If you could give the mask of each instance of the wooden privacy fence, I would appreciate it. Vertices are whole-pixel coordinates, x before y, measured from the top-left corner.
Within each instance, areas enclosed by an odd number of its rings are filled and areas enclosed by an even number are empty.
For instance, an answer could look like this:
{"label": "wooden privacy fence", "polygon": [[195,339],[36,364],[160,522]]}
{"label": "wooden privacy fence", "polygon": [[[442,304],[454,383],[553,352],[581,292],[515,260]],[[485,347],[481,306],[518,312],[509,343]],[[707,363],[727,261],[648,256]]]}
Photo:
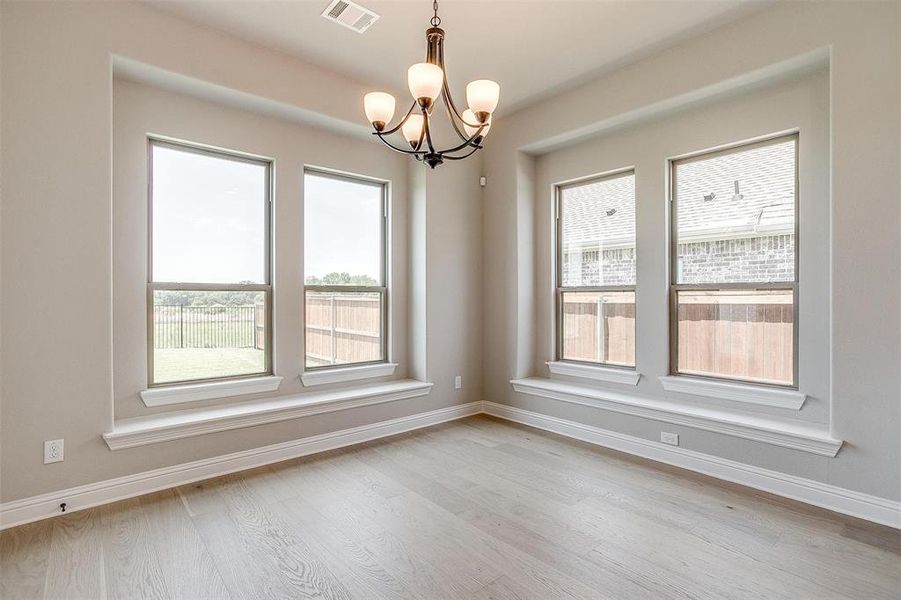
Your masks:
{"label": "wooden privacy fence", "polygon": [[306,296],[306,361],[309,366],[375,361],[382,359],[381,327],[382,315],[380,294],[376,292],[335,292],[307,291]]}
{"label": "wooden privacy fence", "polygon": [[153,309],[154,327],[154,347],[158,349],[181,348],[263,348],[265,344],[265,307],[261,304],[256,305],[222,306],[155,305]]}
{"label": "wooden privacy fence", "polygon": [[[790,295],[780,298],[757,296],[739,297],[735,296],[694,298],[679,305],[678,367],[680,372],[743,378],[776,383],[791,383],[793,378],[793,308]],[[563,355],[565,359],[632,365],[635,349],[635,307],[633,302],[614,299],[599,303],[596,294],[579,294],[580,298],[567,298],[563,305]],[[597,321],[600,310],[603,320]]]}
{"label": "wooden privacy fence", "polygon": [[[594,362],[604,362],[622,365],[633,365],[635,353],[635,301],[608,297],[601,303],[597,293],[573,293],[566,294],[563,306],[563,357],[567,359]],[[603,318],[598,320],[599,310]]]}
{"label": "wooden privacy fence", "polygon": [[793,380],[793,308],[791,292],[775,295],[730,295],[723,297],[680,295],[678,311],[678,372],[738,377],[772,383],[791,384]]}

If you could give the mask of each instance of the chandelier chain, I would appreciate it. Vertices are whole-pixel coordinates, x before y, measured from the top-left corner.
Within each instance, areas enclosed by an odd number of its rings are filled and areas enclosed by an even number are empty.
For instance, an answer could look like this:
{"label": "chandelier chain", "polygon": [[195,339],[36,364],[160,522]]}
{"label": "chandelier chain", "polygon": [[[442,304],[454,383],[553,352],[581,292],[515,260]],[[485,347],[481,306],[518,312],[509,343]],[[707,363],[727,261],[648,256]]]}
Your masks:
{"label": "chandelier chain", "polygon": [[429,20],[433,27],[438,27],[441,22],[441,18],[437,15],[438,9],[438,0],[433,0],[433,17]]}

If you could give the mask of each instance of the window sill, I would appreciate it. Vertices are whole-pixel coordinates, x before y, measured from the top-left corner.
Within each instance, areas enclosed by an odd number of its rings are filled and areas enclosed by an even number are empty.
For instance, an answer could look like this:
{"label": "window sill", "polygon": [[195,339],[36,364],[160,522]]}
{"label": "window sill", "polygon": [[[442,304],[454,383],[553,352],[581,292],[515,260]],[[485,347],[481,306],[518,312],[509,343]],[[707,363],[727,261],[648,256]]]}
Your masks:
{"label": "window sill", "polygon": [[589,380],[617,383],[636,386],[642,375],[633,369],[622,368],[622,369],[608,367],[601,365],[586,365],[562,361],[548,361],[547,366],[552,374],[569,376]]}
{"label": "window sill", "polygon": [[302,384],[307,387],[343,382],[360,380],[393,375],[398,365],[394,363],[380,363],[376,364],[341,367],[314,370],[305,372],[301,375]]}
{"label": "window sill", "polygon": [[146,407],[153,407],[197,401],[276,391],[284,377],[278,376],[262,376],[241,379],[150,388],[140,392],[140,396]]}
{"label": "window sill", "polygon": [[746,439],[834,458],[844,442],[830,436],[827,431],[815,427],[783,422],[770,418],[735,414],[719,409],[691,406],[664,400],[659,400],[541,378],[511,380],[514,390],[522,393],[609,411]]}
{"label": "window sill", "polygon": [[682,375],[664,376],[659,379],[665,391],[675,392],[724,400],[793,410],[797,411],[801,409],[806,400],[807,396],[799,391],[758,385],[750,383],[736,382],[714,381]]}
{"label": "window sill", "polygon": [[310,393],[277,398],[263,399],[226,406],[207,407],[119,420],[114,423],[113,430],[102,435],[111,450],[116,450],[235,429],[283,421],[311,415],[338,411],[428,395],[433,384],[412,380],[402,380],[385,383],[332,391]]}

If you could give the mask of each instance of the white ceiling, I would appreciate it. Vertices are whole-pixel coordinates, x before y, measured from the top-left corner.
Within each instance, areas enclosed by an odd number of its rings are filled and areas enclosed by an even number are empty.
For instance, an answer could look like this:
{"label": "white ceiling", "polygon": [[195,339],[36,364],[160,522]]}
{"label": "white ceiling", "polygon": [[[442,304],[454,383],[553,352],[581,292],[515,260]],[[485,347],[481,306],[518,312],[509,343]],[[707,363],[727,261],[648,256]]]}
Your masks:
{"label": "white ceiling", "polygon": [[[765,5],[766,0],[614,0],[607,1],[541,0],[502,1],[440,0],[439,12],[446,35],[446,63],[452,92],[462,103],[466,81],[482,78],[493,79],[501,83],[501,113],[511,111],[619,65],[749,13]],[[367,83],[390,90],[406,90],[406,67],[425,58],[425,34],[433,7],[430,0],[364,0],[357,2],[381,14],[381,18],[362,35],[319,17],[330,0],[265,1],[261,0],[149,0],[150,4],[188,20],[212,27],[249,41],[285,52]]]}

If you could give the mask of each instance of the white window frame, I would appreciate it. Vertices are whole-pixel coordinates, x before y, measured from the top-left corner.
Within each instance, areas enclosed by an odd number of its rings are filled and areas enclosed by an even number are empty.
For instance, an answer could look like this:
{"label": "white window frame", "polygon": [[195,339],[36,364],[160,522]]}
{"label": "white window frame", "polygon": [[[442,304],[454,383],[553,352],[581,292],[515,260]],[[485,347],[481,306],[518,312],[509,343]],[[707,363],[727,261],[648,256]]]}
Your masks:
{"label": "white window frame", "polygon": [[[555,197],[555,329],[555,364],[547,363],[553,373],[582,377],[586,376],[563,371],[557,364],[579,365],[595,369],[592,378],[634,385],[638,383],[638,377],[621,378],[612,373],[608,376],[601,376],[602,371],[614,370],[636,372],[638,353],[637,327],[638,323],[637,303],[637,209],[636,211],[636,237],[635,241],[636,263],[636,283],[629,285],[580,286],[563,286],[563,211],[562,194],[567,189],[619,178],[630,175],[635,179],[636,173],[634,166],[619,169],[554,185]],[[565,293],[574,292],[632,292],[636,299],[634,327],[635,344],[634,365],[623,365],[615,363],[574,360],[563,358],[564,338],[563,298]],[[635,201],[637,207],[637,190]]]}
{"label": "white window frame", "polygon": [[[703,382],[758,386],[764,390],[769,389],[799,390],[799,297],[800,243],[800,133],[795,131],[766,137],[754,141],[737,143],[724,148],[702,151],[678,158],[668,160],[670,213],[670,281],[669,292],[670,355],[669,377],[684,379],[693,378]],[[795,145],[794,252],[794,279],[790,282],[761,282],[685,284],[677,282],[678,274],[677,169],[679,165],[784,142],[793,140]],[[792,291],[793,300],[792,347],[792,384],[773,383],[744,378],[686,373],[681,373],[678,368],[678,305],[677,296],[679,291],[717,291],[721,290],[764,291]],[[677,392],[676,387],[669,384],[669,388]],[[713,391],[699,395],[714,395]],[[803,405],[803,396],[799,402]],[[703,391],[704,385],[698,387]]]}
{"label": "white window frame", "polygon": [[[272,268],[271,251],[272,197],[274,170],[274,160],[245,153],[156,136],[147,136],[148,191],[148,218],[147,229],[148,237],[146,310],[147,314],[147,378],[148,388],[157,388],[195,384],[207,384],[273,376],[273,351]],[[265,259],[264,272],[265,282],[261,284],[234,284],[183,282],[158,282],[153,279],[153,147],[161,147],[234,161],[264,166],[267,171],[264,208],[265,216],[264,255]],[[169,381],[158,383],[154,381],[154,355],[155,337],[153,291],[178,291],[263,291],[266,312],[265,335],[264,369],[256,373],[244,373],[231,376]]]}
{"label": "white window frame", "polygon": [[[330,170],[317,167],[305,166],[303,176],[312,175],[381,188],[380,259],[380,286],[326,285],[308,285],[304,282],[302,312],[304,349],[302,361],[302,382],[306,385],[314,385],[356,380],[392,374],[397,366],[389,361],[389,329],[388,249],[389,233],[388,208],[390,201],[390,182],[374,178]],[[323,292],[359,292],[378,293],[380,297],[380,348],[381,358],[378,360],[308,366],[306,344],[306,303],[308,291]],[[325,371],[340,371],[344,374],[326,375]],[[302,281],[306,281],[305,264]],[[385,365],[389,368],[383,369],[379,365]],[[307,194],[304,187],[304,202]],[[333,334],[333,344],[336,339]]]}

